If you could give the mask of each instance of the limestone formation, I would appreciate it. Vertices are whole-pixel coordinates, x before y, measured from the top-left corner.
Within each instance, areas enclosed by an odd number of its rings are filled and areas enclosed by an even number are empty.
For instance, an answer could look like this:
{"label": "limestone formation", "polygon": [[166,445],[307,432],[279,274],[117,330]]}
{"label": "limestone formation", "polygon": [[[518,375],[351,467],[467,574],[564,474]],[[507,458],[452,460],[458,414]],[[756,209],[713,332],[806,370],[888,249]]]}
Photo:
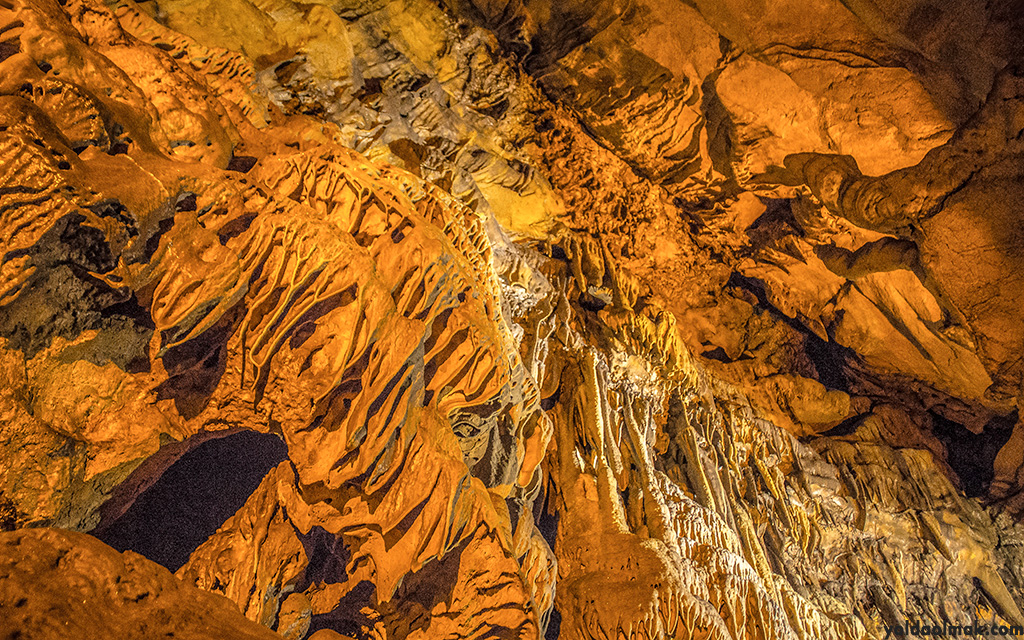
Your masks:
{"label": "limestone formation", "polygon": [[[0,638],[138,637],[343,639],[493,638],[791,640],[881,638],[906,621],[1024,626],[1024,428],[1018,414],[1024,385],[1022,186],[1024,14],[1008,2],[724,1],[372,0],[0,0],[0,531]],[[260,472],[246,490],[222,458],[206,458],[214,442],[221,455],[249,459]],[[165,568],[139,554],[146,535],[173,547],[182,560]],[[213,504],[172,509],[198,494],[233,516],[188,519]],[[188,480],[224,484],[186,492],[187,465],[217,466]],[[257,433],[282,447],[276,457],[255,450]],[[189,526],[199,542],[169,539]]]}
{"label": "limestone formation", "polygon": [[163,568],[130,551],[119,554],[91,536],[80,533],[50,529],[27,529],[0,534],[0,569],[3,580],[0,586],[0,606],[4,612],[0,625],[0,633],[6,638],[63,638],[108,637],[131,638],[176,637],[193,639],[272,640],[277,636],[265,627],[243,618],[228,599],[184,585]]}

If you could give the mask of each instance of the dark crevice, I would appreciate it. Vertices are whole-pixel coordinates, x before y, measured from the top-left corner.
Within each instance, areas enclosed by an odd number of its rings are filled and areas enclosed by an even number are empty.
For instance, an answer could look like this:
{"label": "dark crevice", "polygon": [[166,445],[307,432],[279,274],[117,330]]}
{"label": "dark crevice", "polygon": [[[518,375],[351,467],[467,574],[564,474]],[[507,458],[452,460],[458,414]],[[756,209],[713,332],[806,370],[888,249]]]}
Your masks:
{"label": "dark crevice", "polygon": [[847,349],[834,342],[826,342],[813,333],[806,332],[804,342],[804,351],[814,366],[818,381],[830,389],[835,389],[849,393],[851,389],[850,382],[845,370],[845,364],[847,356]]}
{"label": "dark crevice", "polygon": [[702,357],[708,359],[715,360],[724,363],[732,362],[728,355],[722,347],[716,347],[700,353]]}
{"label": "dark crevice", "polygon": [[846,369],[846,363],[851,359],[856,359],[853,351],[832,341],[827,342],[810,331],[796,319],[789,318],[768,301],[764,283],[757,279],[744,276],[735,271],[730,277],[726,286],[743,290],[753,294],[758,302],[758,306],[769,311],[773,317],[785,323],[804,336],[803,351],[814,367],[817,380],[827,387],[849,393],[851,389],[850,379]]}
{"label": "dark crevice", "polygon": [[358,584],[342,598],[332,611],[322,614],[317,614],[312,616],[308,634],[311,635],[320,630],[327,629],[352,637],[358,638],[365,637],[361,630],[374,627],[374,621],[369,618],[365,612],[367,605],[373,601],[375,587],[372,582],[364,580]]}
{"label": "dark crevice", "polygon": [[540,404],[541,408],[545,411],[551,411],[560,399],[561,392],[561,388],[559,385],[550,396],[541,399]]}
{"label": "dark crevice", "polygon": [[227,170],[242,173],[248,173],[257,162],[257,158],[252,156],[238,155],[232,157],[227,166]]}
{"label": "dark crevice", "polygon": [[550,610],[548,625],[544,634],[545,640],[557,640],[560,635],[561,616],[556,606]]}
{"label": "dark crevice", "polygon": [[946,447],[948,454],[947,462],[959,479],[963,490],[968,497],[980,497],[985,495],[993,479],[995,457],[1008,440],[1017,420],[1017,412],[990,420],[979,434],[975,434],[962,425],[930,411],[933,423],[932,431]]}
{"label": "dark crevice", "polygon": [[313,526],[308,534],[300,536],[308,562],[301,580],[297,586],[296,591],[303,592],[313,584],[341,584],[347,581],[348,575],[345,568],[351,559],[350,553],[338,537],[319,526]]}
{"label": "dark crevice", "polygon": [[860,425],[864,422],[865,416],[862,414],[857,414],[844,420],[839,424],[824,432],[818,435],[825,437],[842,437],[852,435]]}
{"label": "dark crevice", "polygon": [[[126,371],[143,371],[148,364],[148,346],[154,327],[149,314],[130,292],[113,288],[92,274],[109,273],[118,263],[101,231],[83,224],[86,217],[72,213],[58,221],[32,247],[5,255],[4,259],[26,256],[30,263],[25,267],[36,269],[10,303],[0,306],[0,337],[6,338],[12,348],[20,350],[29,358],[46,348],[58,337],[72,340],[87,330],[97,330],[96,338],[74,347],[73,359],[86,359],[98,366],[111,362]],[[102,215],[133,224],[124,227],[129,233],[134,231],[133,222],[124,209],[114,202],[96,208]]]}
{"label": "dark crevice", "polygon": [[277,437],[250,431],[243,431],[224,437],[206,441],[183,455],[143,492],[125,512],[102,531],[92,532],[96,537],[119,551],[133,550],[173,571],[183,566],[194,550],[214,533],[224,522],[241,508],[268,472],[287,457],[286,445]]}
{"label": "dark crevice", "polygon": [[539,496],[536,503],[539,507],[535,507],[535,520],[537,528],[550,549],[554,550],[556,547],[556,540],[560,517],[560,514],[555,506],[551,502],[557,495],[555,491],[549,491],[543,501]]}
{"label": "dark crevice", "polygon": [[778,242],[787,236],[792,235],[802,237],[806,234],[793,213],[791,200],[785,199],[766,199],[761,199],[766,207],[765,212],[752,223],[746,232],[754,247],[765,247]]}

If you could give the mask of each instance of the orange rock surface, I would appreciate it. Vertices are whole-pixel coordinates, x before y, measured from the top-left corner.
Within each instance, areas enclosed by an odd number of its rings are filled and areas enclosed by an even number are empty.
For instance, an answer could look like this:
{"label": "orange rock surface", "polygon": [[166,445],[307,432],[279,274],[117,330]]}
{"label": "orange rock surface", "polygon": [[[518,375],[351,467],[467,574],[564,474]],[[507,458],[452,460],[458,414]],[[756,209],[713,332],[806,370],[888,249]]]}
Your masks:
{"label": "orange rock surface", "polygon": [[[509,1],[81,0],[0,0],[0,530],[0,638],[137,637],[347,639],[520,638],[878,639],[905,620],[1023,624],[1024,476],[1022,282],[1022,24],[1010,3],[798,2]],[[158,539],[188,561],[164,568],[137,552]],[[286,450],[275,458],[239,433],[262,434]],[[231,460],[247,460],[259,474],[247,489]],[[185,527],[201,542],[173,540]]]}

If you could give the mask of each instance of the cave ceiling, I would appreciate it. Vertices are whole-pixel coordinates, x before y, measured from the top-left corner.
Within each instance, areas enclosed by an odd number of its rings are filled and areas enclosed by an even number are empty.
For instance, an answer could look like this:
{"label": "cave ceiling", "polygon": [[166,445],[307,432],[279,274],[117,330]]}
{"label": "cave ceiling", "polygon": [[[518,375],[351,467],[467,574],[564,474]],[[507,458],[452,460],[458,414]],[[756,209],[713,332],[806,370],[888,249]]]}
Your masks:
{"label": "cave ceiling", "polygon": [[844,640],[978,629],[1024,631],[1024,189],[1024,6],[1013,0],[305,0],[0,0],[0,640],[136,638],[339,640],[586,639]]}

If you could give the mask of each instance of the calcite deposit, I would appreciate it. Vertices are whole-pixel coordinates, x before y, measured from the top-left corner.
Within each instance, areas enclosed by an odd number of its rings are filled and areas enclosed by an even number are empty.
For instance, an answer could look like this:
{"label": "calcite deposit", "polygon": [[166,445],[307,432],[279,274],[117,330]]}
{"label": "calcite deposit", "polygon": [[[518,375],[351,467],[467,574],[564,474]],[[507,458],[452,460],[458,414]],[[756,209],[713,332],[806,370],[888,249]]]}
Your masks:
{"label": "calcite deposit", "polygon": [[1024,427],[1018,415],[1024,388],[1024,11],[1012,1],[708,0],[444,0],[0,0],[0,638],[286,638],[290,640],[407,640],[490,638],[790,640],[881,639],[906,622],[1024,628]]}

